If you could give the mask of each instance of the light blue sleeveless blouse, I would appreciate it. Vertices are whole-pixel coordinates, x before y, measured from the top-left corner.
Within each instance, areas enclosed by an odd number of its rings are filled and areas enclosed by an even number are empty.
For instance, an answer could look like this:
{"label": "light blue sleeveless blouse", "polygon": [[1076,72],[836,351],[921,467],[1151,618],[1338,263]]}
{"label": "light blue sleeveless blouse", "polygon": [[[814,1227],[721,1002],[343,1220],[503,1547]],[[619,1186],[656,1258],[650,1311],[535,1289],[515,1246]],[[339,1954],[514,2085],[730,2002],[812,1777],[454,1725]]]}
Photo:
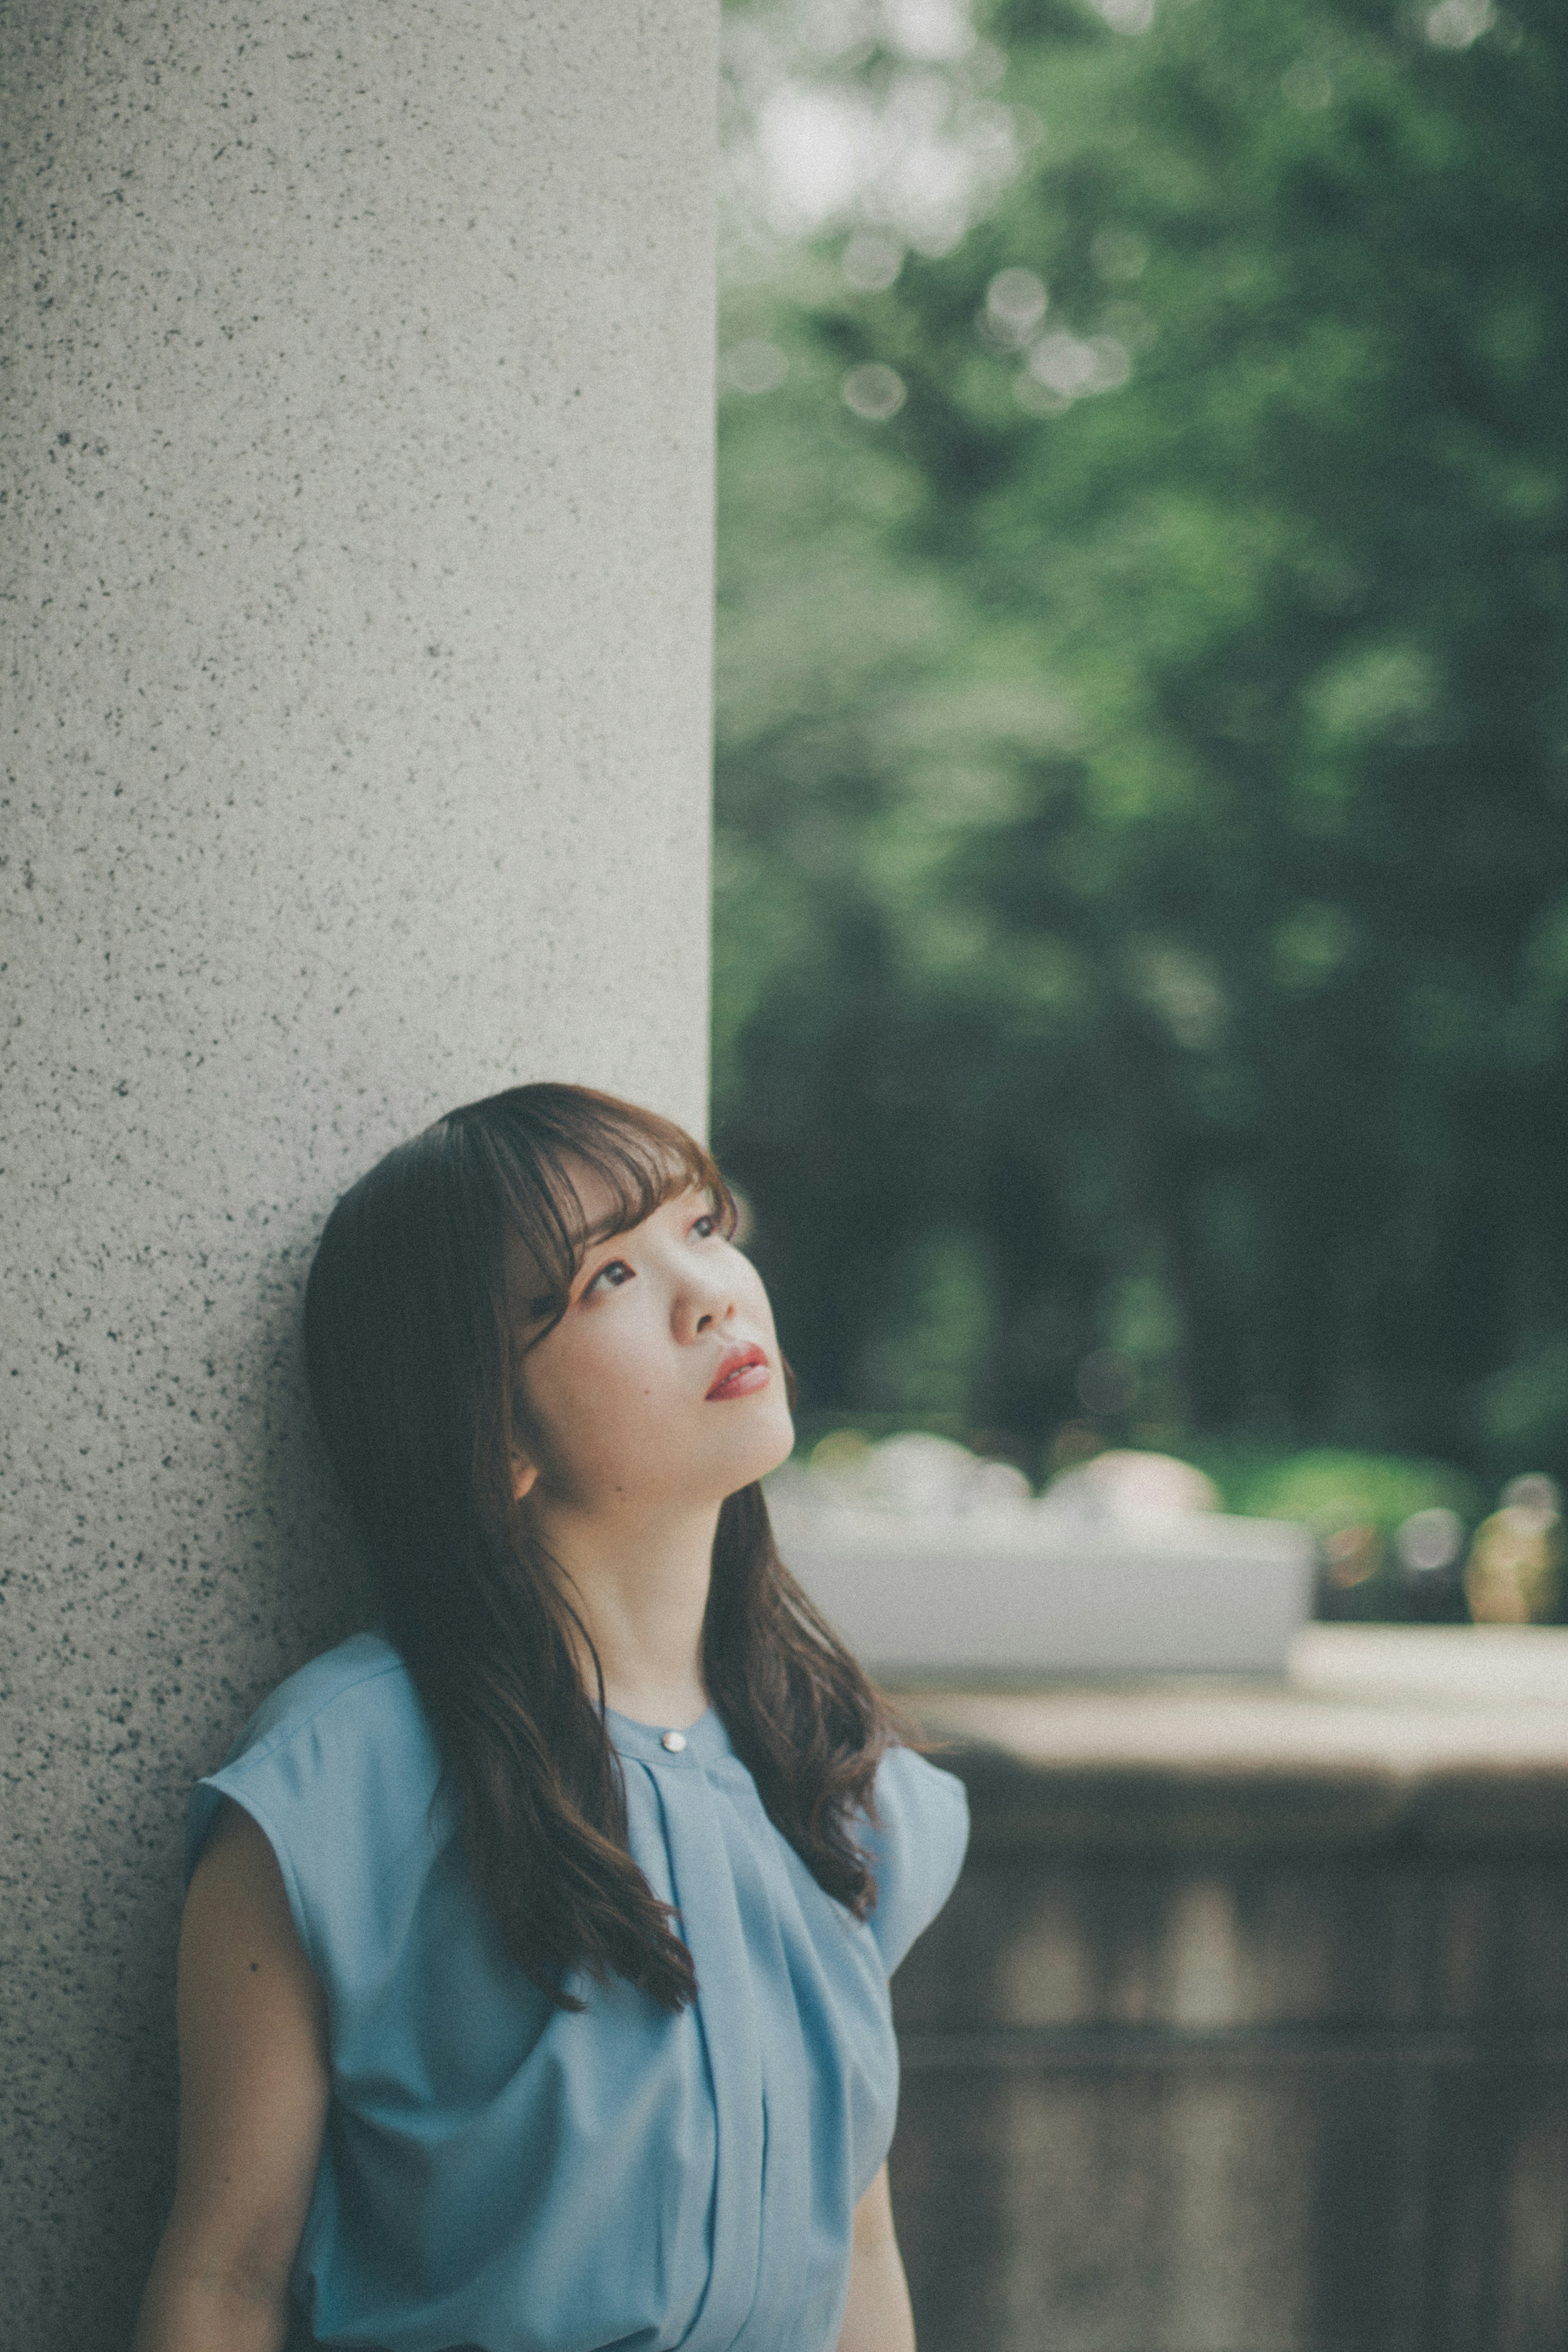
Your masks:
{"label": "light blue sleeveless blouse", "polygon": [[898,2084],[887,1976],[948,1895],[964,1854],[967,1818],[962,1785],[908,1749],[889,1752],[875,1784],[880,1827],[866,1833],[880,1899],[864,1925],[822,1891],[771,1822],[713,1710],[670,1752],[656,1730],[612,1714],[610,1731],[624,1769],[631,1850],[656,1895],[676,1906],[699,1982],[697,2003],[674,2016],[625,1983],[572,1979],[586,2011],[556,2011],[510,1963],[465,1873],[427,1726],[405,1667],[383,1639],[363,1633],[313,1662],[275,1692],[192,1801],[186,1868],[191,1869],[225,1795],[256,1819],[276,1852],[300,1942],[327,1994],[333,2100],[293,2284],[319,2344],[395,2352],[831,2352],[847,2294],[852,2210],[886,2157]]}

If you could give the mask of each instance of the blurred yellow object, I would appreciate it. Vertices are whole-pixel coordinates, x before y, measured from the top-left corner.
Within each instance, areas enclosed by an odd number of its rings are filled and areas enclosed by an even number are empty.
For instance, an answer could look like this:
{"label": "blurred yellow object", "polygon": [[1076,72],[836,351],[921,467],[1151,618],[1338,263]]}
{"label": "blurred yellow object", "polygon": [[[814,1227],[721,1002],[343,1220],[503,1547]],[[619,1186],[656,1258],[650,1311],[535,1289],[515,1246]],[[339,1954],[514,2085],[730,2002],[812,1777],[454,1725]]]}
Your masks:
{"label": "blurred yellow object", "polygon": [[1553,1622],[1559,1611],[1564,1555],[1563,1522],[1558,1511],[1538,1504],[1508,1503],[1476,1528],[1462,1583],[1472,1618],[1479,1623],[1511,1624]]}

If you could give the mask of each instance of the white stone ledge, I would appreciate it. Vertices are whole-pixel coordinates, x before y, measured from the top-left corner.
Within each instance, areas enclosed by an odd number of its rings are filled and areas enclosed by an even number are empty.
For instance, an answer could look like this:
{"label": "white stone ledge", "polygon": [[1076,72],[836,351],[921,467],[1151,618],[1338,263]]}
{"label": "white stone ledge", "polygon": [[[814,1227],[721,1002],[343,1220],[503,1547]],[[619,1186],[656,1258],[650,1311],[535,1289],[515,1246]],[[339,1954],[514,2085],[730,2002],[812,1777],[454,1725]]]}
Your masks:
{"label": "white stone ledge", "polygon": [[922,1728],[945,1747],[971,1786],[979,1844],[1114,1850],[1134,1845],[1392,1846],[1568,1852],[1568,1629],[1312,1626],[1297,1636],[1289,1673],[1271,1677],[1148,1676],[1039,1682],[1032,1687],[964,1687],[960,1677],[894,1685]]}
{"label": "white stone ledge", "polygon": [[1035,1505],[966,1517],[921,1517],[849,1508],[809,1512],[775,1499],[771,1508],[784,1559],[820,1608],[873,1671],[889,1679],[1155,1673],[1284,1673],[1292,1639],[1311,1615],[1316,1550],[1308,1530],[1291,1524],[1203,1514],[1131,1522]]}
{"label": "white stone ledge", "polygon": [[976,1690],[907,1684],[922,1720],[946,1738],[999,1746],[1035,1767],[1150,1767],[1175,1771],[1374,1770],[1406,1775],[1446,1769],[1553,1768],[1568,1773],[1568,1628],[1406,1627],[1311,1625],[1293,1638],[1288,1674],[1276,1679],[1152,1676],[1093,1685],[1061,1680],[1034,1690]]}

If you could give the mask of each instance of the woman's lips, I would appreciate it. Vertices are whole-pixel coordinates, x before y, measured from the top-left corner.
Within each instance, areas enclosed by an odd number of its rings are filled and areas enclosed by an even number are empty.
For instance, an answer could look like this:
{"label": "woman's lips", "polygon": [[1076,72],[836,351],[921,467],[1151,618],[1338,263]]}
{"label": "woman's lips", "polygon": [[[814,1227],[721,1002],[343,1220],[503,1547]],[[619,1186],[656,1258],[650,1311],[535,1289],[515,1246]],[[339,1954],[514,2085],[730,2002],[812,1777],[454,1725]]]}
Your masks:
{"label": "woman's lips", "polygon": [[766,1386],[771,1377],[766,1354],[758,1346],[733,1349],[723,1360],[717,1375],[706,1393],[705,1401],[719,1401],[749,1394]]}

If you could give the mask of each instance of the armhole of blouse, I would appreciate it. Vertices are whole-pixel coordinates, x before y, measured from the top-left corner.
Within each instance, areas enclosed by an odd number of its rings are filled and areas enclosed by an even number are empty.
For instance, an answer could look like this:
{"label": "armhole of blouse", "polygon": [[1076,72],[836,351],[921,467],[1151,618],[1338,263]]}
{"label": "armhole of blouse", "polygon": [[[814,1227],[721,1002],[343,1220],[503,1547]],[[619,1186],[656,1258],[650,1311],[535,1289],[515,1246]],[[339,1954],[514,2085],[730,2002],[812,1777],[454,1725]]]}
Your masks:
{"label": "armhole of blouse", "polygon": [[899,1748],[888,1751],[893,1762],[875,1842],[881,1862],[879,1900],[870,1920],[890,1977],[945,1906],[961,1871],[969,1836],[967,1792],[959,1780],[915,1751]]}
{"label": "armhole of blouse", "polygon": [[[193,1801],[193,1814],[186,1851],[186,1889],[209,1846],[226,1803],[251,1820],[266,1837],[282,1879],[293,1927],[308,1965],[320,1981],[325,1982],[296,1867],[284,1837],[252,1795],[228,1785],[229,1774],[226,1769],[198,1782]],[[204,1798],[210,1799],[197,1819],[195,1805]]]}

